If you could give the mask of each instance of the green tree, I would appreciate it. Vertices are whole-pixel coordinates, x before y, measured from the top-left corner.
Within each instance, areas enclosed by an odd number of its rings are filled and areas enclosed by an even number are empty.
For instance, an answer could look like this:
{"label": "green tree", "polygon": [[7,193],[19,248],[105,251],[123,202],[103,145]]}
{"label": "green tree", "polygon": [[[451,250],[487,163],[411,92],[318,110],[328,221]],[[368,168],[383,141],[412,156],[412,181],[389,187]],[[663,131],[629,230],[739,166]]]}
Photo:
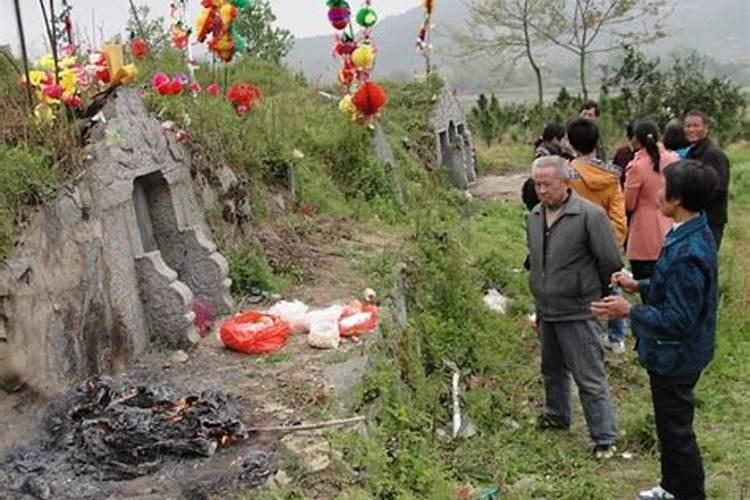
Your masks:
{"label": "green tree", "polygon": [[134,1],[130,0],[130,4],[129,15],[126,27],[127,31],[134,36],[142,38],[146,41],[153,52],[157,52],[169,47],[170,39],[166,29],[165,18],[162,16],[152,18],[151,8],[147,5],[136,5]]}
{"label": "green tree", "polygon": [[555,0],[546,12],[547,18],[546,22],[535,25],[536,31],[557,46],[575,55],[579,63],[578,73],[583,99],[588,99],[587,73],[587,65],[594,54],[618,50],[623,44],[638,45],[653,41],[665,36],[663,25],[666,18],[671,12],[665,0]]}
{"label": "green tree", "polygon": [[492,94],[492,101],[488,100],[484,94],[480,94],[476,105],[471,111],[471,118],[475,127],[489,148],[493,141],[497,139],[499,132],[499,116],[500,109],[496,97]]}
{"label": "green tree", "polygon": [[251,8],[240,14],[236,22],[237,32],[246,39],[248,53],[267,61],[278,63],[285,57],[292,48],[294,40],[290,31],[282,28],[274,27],[273,23],[277,20],[268,0],[256,0]]}
{"label": "green tree", "polygon": [[712,133],[722,142],[730,141],[741,131],[742,121],[747,104],[746,99],[739,87],[728,79],[709,75],[706,69],[706,60],[696,52],[674,59],[671,64],[658,58],[649,58],[632,47],[626,47],[626,53],[622,63],[610,78],[604,81],[603,85],[616,91],[616,95],[610,99],[610,111],[615,113],[620,121],[650,115],[663,126],[671,119],[680,117],[692,108],[703,110],[713,120]]}
{"label": "green tree", "polygon": [[547,43],[546,38],[541,35],[542,31],[553,31],[545,25],[552,20],[544,15],[555,0],[473,0],[468,4],[469,16],[468,29],[453,32],[452,36],[458,42],[465,56],[477,57],[489,55],[494,56],[500,61],[514,65],[524,59],[533,70],[536,78],[538,104],[541,110],[544,106],[543,97],[543,80],[539,50]]}

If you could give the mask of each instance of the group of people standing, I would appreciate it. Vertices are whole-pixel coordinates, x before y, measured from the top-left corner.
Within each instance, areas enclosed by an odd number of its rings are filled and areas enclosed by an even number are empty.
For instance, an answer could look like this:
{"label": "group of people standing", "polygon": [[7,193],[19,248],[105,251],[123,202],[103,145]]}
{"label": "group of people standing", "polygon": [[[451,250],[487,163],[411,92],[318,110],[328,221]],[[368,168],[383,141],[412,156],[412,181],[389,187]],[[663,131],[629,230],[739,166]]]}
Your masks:
{"label": "group of people standing", "polygon": [[[718,295],[717,255],[727,221],[729,178],[729,160],[709,137],[709,118],[696,109],[666,127],[664,136],[652,120],[638,120],[626,126],[627,145],[619,149],[609,163],[597,123],[599,108],[595,102],[584,103],[580,115],[565,125],[549,124],[536,145],[532,176],[523,187],[523,198],[530,211],[527,225],[529,282],[536,304],[541,343],[545,407],[537,422],[541,429],[568,429],[571,419],[571,376],[576,383],[597,459],[612,458],[618,436],[614,406],[610,396],[604,360],[605,347],[623,354],[628,321],[635,337],[639,361],[648,371],[661,452],[662,478],[658,486],[640,493],[640,500],[696,500],[705,498],[704,470],[693,427],[695,404],[693,390],[702,372],[713,357]],[[639,293],[642,304],[632,305],[622,295]],[[630,264],[630,271],[623,270],[623,252]]]}

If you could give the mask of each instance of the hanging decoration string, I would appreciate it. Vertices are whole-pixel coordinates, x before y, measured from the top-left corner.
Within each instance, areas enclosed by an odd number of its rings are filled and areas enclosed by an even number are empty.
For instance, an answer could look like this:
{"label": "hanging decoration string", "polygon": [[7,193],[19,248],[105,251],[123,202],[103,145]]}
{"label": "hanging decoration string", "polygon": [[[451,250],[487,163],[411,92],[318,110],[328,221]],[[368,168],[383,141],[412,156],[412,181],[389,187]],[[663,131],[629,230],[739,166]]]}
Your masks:
{"label": "hanging decoration string", "polygon": [[431,42],[432,18],[435,8],[436,0],[422,0],[423,4],[424,14],[423,22],[419,29],[416,43],[418,52],[421,53],[425,60],[426,75],[430,75],[431,71],[431,56],[432,46]]}
{"label": "hanging decoration string", "polygon": [[[342,87],[343,96],[338,107],[353,120],[372,125],[377,118],[380,111],[387,101],[387,94],[383,88],[370,79],[375,66],[377,51],[372,35],[373,29],[378,21],[378,16],[372,5],[372,0],[366,0],[353,18],[350,4],[345,0],[327,0],[329,22],[336,31],[333,56],[341,60],[341,67],[338,73],[338,81]],[[355,34],[355,22],[359,27],[359,34]]]}

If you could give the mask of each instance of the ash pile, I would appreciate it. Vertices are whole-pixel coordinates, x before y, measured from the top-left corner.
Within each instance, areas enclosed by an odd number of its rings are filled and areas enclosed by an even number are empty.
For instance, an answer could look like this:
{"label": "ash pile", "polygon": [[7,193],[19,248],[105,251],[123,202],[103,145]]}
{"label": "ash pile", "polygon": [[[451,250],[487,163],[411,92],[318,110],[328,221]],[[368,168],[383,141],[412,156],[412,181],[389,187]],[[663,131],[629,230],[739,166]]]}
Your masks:
{"label": "ash pile", "polygon": [[99,481],[121,481],[155,473],[167,464],[192,458],[209,457],[221,449],[246,438],[247,432],[238,407],[232,399],[217,391],[207,390],[199,394],[180,397],[170,387],[159,385],[136,385],[126,380],[100,376],[87,380],[65,397],[52,403],[44,420],[45,434],[36,446],[14,449],[0,464],[0,477],[6,472],[9,490],[22,492],[38,498],[56,498],[48,493],[63,482],[70,485],[72,478],[84,476]]}

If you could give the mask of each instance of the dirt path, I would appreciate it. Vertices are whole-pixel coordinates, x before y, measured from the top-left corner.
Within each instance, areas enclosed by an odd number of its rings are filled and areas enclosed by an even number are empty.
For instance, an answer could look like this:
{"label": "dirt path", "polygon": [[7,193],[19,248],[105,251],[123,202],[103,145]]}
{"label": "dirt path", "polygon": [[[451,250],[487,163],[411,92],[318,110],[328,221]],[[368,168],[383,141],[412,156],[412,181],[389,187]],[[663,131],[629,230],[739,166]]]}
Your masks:
{"label": "dirt path", "polygon": [[502,175],[491,175],[480,177],[473,183],[469,187],[469,191],[474,197],[486,200],[491,199],[512,202],[517,202],[521,200],[521,190],[524,183],[528,177],[528,173],[511,173]]}

